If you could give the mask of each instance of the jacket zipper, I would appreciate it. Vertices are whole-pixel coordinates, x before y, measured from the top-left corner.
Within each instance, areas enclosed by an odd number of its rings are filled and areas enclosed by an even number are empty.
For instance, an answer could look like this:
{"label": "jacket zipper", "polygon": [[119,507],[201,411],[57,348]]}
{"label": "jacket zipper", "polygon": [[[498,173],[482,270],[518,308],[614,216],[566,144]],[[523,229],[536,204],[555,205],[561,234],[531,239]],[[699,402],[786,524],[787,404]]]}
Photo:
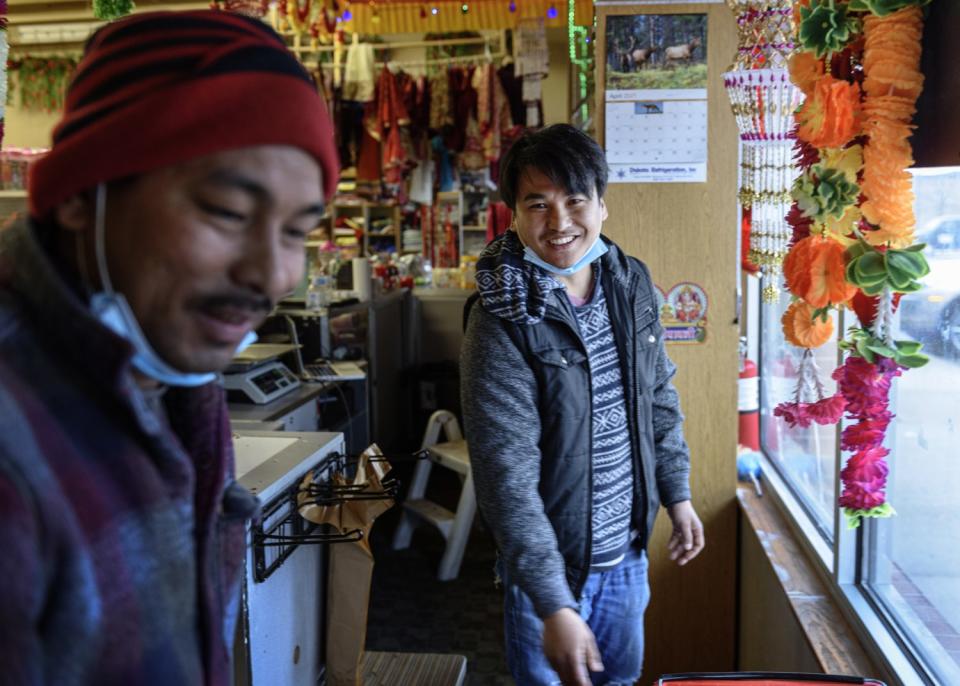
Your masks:
{"label": "jacket zipper", "polygon": [[[639,332],[636,327],[637,317],[635,296],[628,299],[628,309],[633,321],[632,352],[629,384],[632,392],[630,400],[632,404],[630,415],[634,419],[630,424],[630,432],[634,459],[635,479],[634,484],[636,488],[635,497],[639,494],[642,498],[641,526],[639,536],[642,549],[646,547],[649,534],[647,527],[649,500],[644,469],[644,457],[639,436],[640,389],[638,380],[639,368]],[[631,274],[627,285],[626,292],[631,292],[629,281],[636,281],[636,276]],[[630,353],[628,341],[624,351]]]}
{"label": "jacket zipper", "polygon": [[581,347],[581,349],[587,360],[588,385],[591,401],[589,428],[589,434],[590,458],[588,464],[588,507],[586,544],[584,556],[585,563],[572,593],[580,603],[582,591],[589,574],[592,546],[593,473],[593,444],[592,371],[589,361],[589,353],[576,325],[571,305],[568,299],[564,297],[566,304],[564,312],[568,318],[551,315],[549,307],[544,315],[567,326]]}

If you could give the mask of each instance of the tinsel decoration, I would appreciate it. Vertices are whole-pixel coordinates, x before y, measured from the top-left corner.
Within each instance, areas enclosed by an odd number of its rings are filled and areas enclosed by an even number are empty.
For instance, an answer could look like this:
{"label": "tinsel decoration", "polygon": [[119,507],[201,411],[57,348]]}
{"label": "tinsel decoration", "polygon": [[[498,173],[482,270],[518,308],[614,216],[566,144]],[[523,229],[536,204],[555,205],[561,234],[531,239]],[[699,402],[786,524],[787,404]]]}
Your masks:
{"label": "tinsel decoration", "polygon": [[98,19],[109,21],[120,18],[129,14],[134,10],[134,0],[93,0],[92,4],[94,17]]}
{"label": "tinsel decoration", "polygon": [[790,190],[797,172],[791,156],[795,135],[792,115],[803,95],[790,81],[786,63],[794,48],[791,0],[727,0],[728,5],[738,18],[738,50],[734,63],[724,75],[724,84],[730,98],[741,139],[741,168],[739,198],[743,213],[743,224],[748,238],[744,267],[759,266],[763,279],[762,297],[765,302],[774,302],[779,298],[781,266],[793,233],[784,218],[790,206]]}

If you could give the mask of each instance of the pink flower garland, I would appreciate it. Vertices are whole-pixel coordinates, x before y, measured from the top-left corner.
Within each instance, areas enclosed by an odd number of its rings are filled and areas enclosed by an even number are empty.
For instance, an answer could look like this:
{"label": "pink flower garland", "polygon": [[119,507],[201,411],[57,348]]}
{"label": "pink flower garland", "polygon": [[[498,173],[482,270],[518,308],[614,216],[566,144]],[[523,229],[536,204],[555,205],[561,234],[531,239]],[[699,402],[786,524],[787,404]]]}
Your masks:
{"label": "pink flower garland", "polygon": [[823,425],[837,424],[847,406],[847,400],[841,393],[827,397],[822,383],[819,377],[816,364],[811,349],[804,349],[797,372],[797,384],[792,402],[781,402],[773,411],[774,417],[780,417],[791,427],[808,428],[813,422]]}
{"label": "pink flower garland", "polygon": [[837,368],[832,375],[837,382],[839,392],[847,401],[846,409],[848,418],[857,422],[846,427],[841,434],[841,449],[854,453],[848,460],[840,475],[843,483],[843,491],[839,500],[851,526],[857,526],[862,517],[890,516],[894,511],[886,501],[885,492],[888,470],[885,460],[890,451],[882,446],[887,427],[894,416],[889,410],[889,393],[893,378],[900,376],[902,367],[889,358],[879,357],[872,363],[861,357],[849,353],[843,365]]}

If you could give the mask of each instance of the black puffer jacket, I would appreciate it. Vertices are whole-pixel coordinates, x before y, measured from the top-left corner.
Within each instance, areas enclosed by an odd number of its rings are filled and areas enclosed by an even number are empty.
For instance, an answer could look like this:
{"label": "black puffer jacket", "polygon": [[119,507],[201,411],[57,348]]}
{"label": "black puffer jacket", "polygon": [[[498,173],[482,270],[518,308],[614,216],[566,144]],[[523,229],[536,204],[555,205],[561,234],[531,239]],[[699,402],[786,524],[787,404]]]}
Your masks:
{"label": "black puffer jacket", "polygon": [[[511,577],[532,599],[541,618],[577,602],[591,559],[592,447],[591,382],[586,347],[579,334],[573,310],[562,286],[544,271],[522,260],[522,247],[512,231],[490,244],[477,267],[479,302],[470,310],[461,359],[462,404],[480,510],[492,531]],[[609,250],[601,259],[601,278],[624,374],[625,392],[635,464],[633,528],[641,533],[636,544],[644,547],[661,502],[666,506],[689,498],[689,455],[683,437],[678,395],[670,382],[676,368],[666,356],[653,284],[646,266],[608,241]]]}

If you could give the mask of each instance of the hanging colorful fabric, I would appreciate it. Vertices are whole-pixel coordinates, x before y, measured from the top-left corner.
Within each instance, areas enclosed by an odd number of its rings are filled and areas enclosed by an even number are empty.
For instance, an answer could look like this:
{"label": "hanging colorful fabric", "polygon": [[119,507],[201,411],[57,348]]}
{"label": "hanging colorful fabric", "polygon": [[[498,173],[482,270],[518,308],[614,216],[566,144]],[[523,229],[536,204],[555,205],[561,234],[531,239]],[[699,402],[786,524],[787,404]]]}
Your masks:
{"label": "hanging colorful fabric", "polygon": [[77,59],[69,57],[32,57],[28,55],[20,59],[10,62],[9,67],[17,72],[16,86],[19,90],[20,105],[24,110],[52,113],[62,111],[66,87],[77,65]]}

